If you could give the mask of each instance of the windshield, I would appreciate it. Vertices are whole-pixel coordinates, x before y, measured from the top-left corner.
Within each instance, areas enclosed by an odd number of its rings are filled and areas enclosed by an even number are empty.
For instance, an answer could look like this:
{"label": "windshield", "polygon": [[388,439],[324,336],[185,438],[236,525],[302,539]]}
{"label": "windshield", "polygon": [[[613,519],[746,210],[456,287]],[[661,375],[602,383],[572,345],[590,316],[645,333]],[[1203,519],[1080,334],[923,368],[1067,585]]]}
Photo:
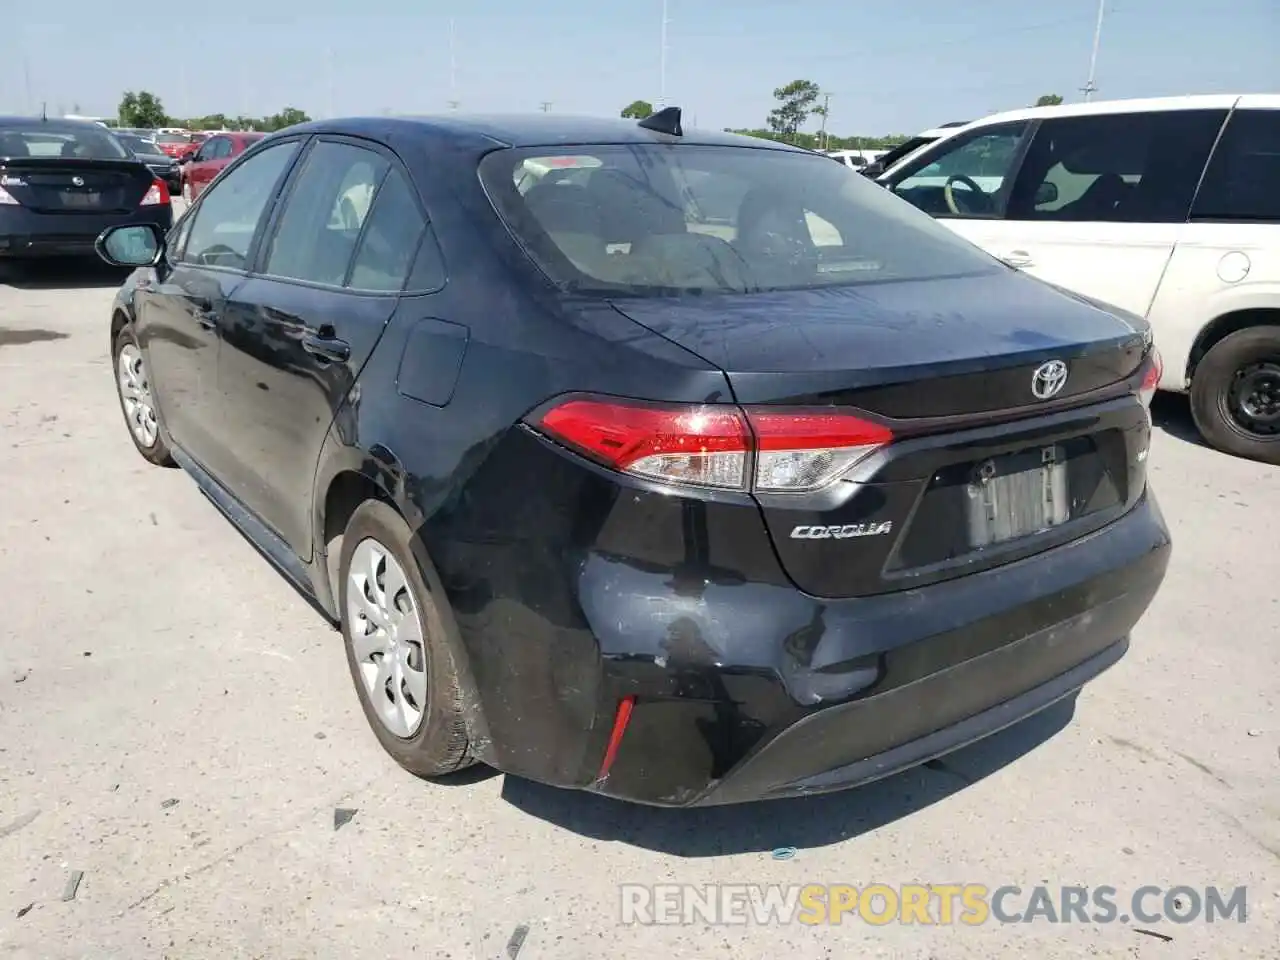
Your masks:
{"label": "windshield", "polygon": [[501,218],[543,271],[560,286],[580,292],[638,296],[683,293],[741,293],[921,279],[995,270],[995,261],[898,197],[821,155],[766,149],[719,146],[642,144],[501,150],[488,154],[480,164],[480,177]]}
{"label": "windshield", "polygon": [[154,142],[140,136],[127,134],[123,135],[117,134],[118,139],[120,139],[129,150],[138,155],[156,155],[159,151]]}
{"label": "windshield", "polygon": [[161,133],[156,136],[156,143],[177,144],[191,143],[191,138],[187,135],[171,133]]}
{"label": "windshield", "polygon": [[87,124],[77,128],[55,127],[36,122],[28,126],[0,126],[0,156],[11,158],[49,158],[102,160],[130,159],[131,155],[115,136],[105,128]]}
{"label": "windshield", "polygon": [[935,138],[931,137],[915,137],[893,148],[879,158],[878,162],[885,171],[900,161],[934,142]]}

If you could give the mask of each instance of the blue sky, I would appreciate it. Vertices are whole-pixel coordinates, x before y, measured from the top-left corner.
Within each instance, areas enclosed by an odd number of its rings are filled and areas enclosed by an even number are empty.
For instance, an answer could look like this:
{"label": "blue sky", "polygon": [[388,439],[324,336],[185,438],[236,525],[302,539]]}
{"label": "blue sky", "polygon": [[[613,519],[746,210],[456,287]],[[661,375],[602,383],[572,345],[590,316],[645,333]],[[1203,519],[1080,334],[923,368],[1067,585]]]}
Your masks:
{"label": "blue sky", "polygon": [[[659,96],[661,0],[608,3],[601,0],[357,0],[227,0],[114,8],[97,0],[59,0],[41,23],[40,5],[28,3],[0,37],[0,112],[27,112],[30,101],[112,115],[122,90],[147,89],[159,94],[170,113],[270,113],[290,104],[315,115],[442,112],[454,98],[468,111],[528,111],[549,100],[555,112],[610,115],[633,99]],[[709,127],[762,125],[774,88],[796,78],[812,79],[831,94],[831,129],[838,134],[906,132],[1030,103],[1041,93],[1056,92],[1075,100],[1087,75],[1097,0],[1060,0],[1052,4],[986,0],[878,4],[848,0],[669,0],[666,95],[685,109],[686,121]],[[1280,0],[1108,0],[1097,74],[1100,98],[1192,93],[1280,91]],[[451,91],[449,22],[455,21],[455,84]]]}

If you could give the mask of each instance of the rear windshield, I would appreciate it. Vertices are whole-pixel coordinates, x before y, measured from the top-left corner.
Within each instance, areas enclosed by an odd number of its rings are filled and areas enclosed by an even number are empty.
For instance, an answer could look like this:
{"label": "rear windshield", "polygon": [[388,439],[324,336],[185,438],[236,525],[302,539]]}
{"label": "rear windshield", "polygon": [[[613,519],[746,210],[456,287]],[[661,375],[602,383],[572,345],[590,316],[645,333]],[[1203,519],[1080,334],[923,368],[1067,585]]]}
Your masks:
{"label": "rear windshield", "polygon": [[156,136],[156,143],[163,143],[172,144],[179,143],[188,143],[192,142],[191,137],[185,134],[167,133],[161,133]]}
{"label": "rear windshield", "polygon": [[36,122],[28,127],[0,126],[0,156],[10,158],[116,159],[128,159],[132,156],[113,134],[104,128],[86,124],[82,129],[50,128]]}
{"label": "rear windshield", "polygon": [[125,135],[117,134],[117,138],[122,141],[127,148],[136,154],[149,155],[158,154],[156,143],[140,136],[124,134]]}
{"label": "rear windshield", "polygon": [[756,292],[922,279],[996,270],[997,262],[885,189],[821,155],[744,147],[646,144],[500,150],[487,155],[480,164],[480,177],[502,220],[545,273],[562,288],[605,295],[655,295]]}

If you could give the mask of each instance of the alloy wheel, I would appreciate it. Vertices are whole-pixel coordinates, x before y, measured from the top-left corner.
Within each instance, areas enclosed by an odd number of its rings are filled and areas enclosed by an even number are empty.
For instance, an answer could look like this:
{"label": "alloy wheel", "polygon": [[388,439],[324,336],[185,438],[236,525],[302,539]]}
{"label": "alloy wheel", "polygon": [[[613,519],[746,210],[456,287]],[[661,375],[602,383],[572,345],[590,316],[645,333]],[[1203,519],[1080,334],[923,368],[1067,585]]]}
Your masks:
{"label": "alloy wheel", "polygon": [[374,711],[388,731],[400,738],[411,738],[421,726],[427,703],[427,685],[423,629],[417,606],[403,570],[389,550],[375,539],[366,538],[357,545],[352,555],[348,573],[347,604],[348,621],[355,662]]}
{"label": "alloy wheel", "polygon": [[121,399],[129,426],[137,443],[144,448],[152,448],[158,439],[158,426],[152,393],[144,361],[139,349],[134,343],[126,343],[120,351],[118,358],[118,380]]}

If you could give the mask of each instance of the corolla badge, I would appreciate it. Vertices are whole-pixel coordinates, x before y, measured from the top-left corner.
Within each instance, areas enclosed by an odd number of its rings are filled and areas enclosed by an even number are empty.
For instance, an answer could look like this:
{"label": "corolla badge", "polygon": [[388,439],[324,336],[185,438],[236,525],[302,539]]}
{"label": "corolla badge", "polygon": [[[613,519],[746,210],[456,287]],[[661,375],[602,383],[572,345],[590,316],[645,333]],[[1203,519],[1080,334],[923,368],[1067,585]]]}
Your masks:
{"label": "corolla badge", "polygon": [[72,184],[75,186],[80,187],[84,186],[85,182],[83,178],[79,176],[73,176],[71,179]]}
{"label": "corolla badge", "polygon": [[804,525],[794,527],[789,536],[793,539],[842,539],[875,536],[886,534],[892,530],[892,520],[876,523],[863,523],[828,526],[814,526]]}
{"label": "corolla badge", "polygon": [[1065,386],[1068,376],[1068,368],[1065,362],[1058,360],[1052,360],[1041,365],[1033,372],[1031,388],[1033,394],[1037,399],[1046,400],[1056,396]]}

